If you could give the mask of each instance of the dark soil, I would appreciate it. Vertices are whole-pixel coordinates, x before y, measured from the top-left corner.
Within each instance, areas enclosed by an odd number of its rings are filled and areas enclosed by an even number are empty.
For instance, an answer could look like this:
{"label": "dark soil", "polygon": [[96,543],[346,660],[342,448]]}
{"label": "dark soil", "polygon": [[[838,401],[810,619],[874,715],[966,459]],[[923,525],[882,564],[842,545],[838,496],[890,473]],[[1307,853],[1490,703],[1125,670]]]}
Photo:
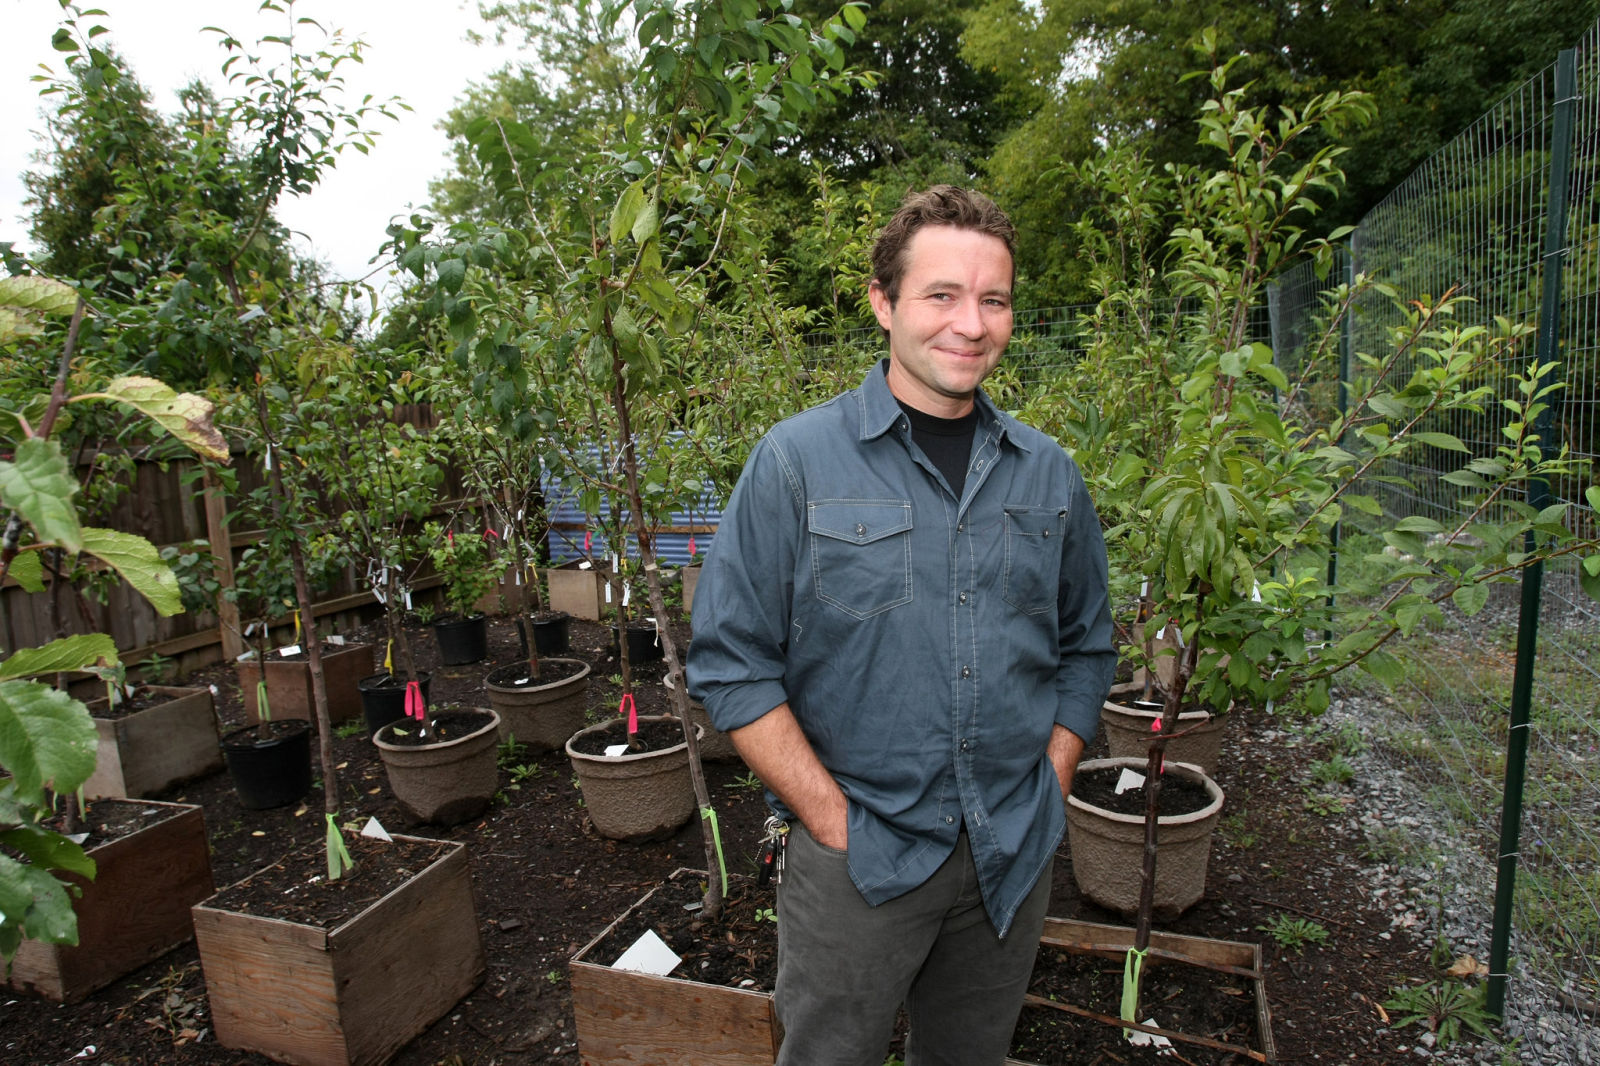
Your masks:
{"label": "dark soil", "polygon": [[[249,748],[264,743],[272,743],[298,734],[311,727],[305,719],[275,719],[253,725],[243,725],[237,720],[224,718],[226,731],[221,738],[223,749]],[[177,790],[171,797],[152,797],[157,798],[170,798],[178,802],[205,803],[202,799],[178,799],[203,787],[208,782],[192,782]]]}
{"label": "dark soil", "polygon": [[[1364,843],[1348,818],[1315,815],[1304,807],[1310,762],[1327,755],[1312,744],[1261,743],[1255,733],[1283,724],[1248,710],[1229,716],[1220,784],[1229,796],[1211,858],[1207,897],[1164,930],[1261,944],[1280,1063],[1347,1062],[1373,1066],[1407,1060],[1418,1032],[1388,1029],[1375,1006],[1405,979],[1429,976],[1429,930],[1391,929],[1390,913],[1372,891]],[[566,754],[522,752],[502,760],[501,795],[484,816],[450,828],[422,827],[421,835],[468,843],[488,966],[483,984],[394,1058],[401,1066],[542,1063],[579,1066],[565,963],[633,903],[678,868],[705,866],[699,818],[665,841],[633,845],[599,839],[589,826]],[[210,1030],[203,978],[192,942],[70,1007],[25,994],[0,995],[0,1061],[8,1065],[82,1063],[218,1065],[267,1061],[219,1047]],[[304,850],[319,857],[325,826],[319,782],[301,805],[263,811],[244,809],[224,772],[169,791],[159,799],[203,804],[216,884],[228,886]],[[406,826],[372,744],[357,720],[334,743],[348,841],[372,815],[393,831]],[[754,875],[766,806],[736,761],[706,767],[731,874]],[[413,636],[420,667],[433,669],[432,708],[486,706],[483,677],[492,666],[515,664],[520,650],[512,622],[491,619],[489,663],[440,667],[434,641],[420,630]],[[571,655],[590,662],[593,720],[614,717],[619,695],[610,629],[573,619]],[[1124,1043],[1094,1056],[1079,1053],[1100,1025],[1049,1013],[1048,1025],[1071,1028],[1044,1036],[1036,1063],[1067,1061],[1093,1066],[1137,1061]],[[1054,871],[1051,915],[1122,926],[1126,922],[1078,898],[1064,844]],[[1308,918],[1329,930],[1327,943],[1298,954],[1281,950],[1259,927],[1279,917]],[[224,732],[245,723],[239,688],[231,663],[183,679],[183,684],[217,684]],[[635,667],[636,697],[641,716],[668,711],[660,662]],[[729,920],[769,934],[755,912],[775,906],[771,888],[741,888]],[[1175,1026],[1162,986],[1145,1000],[1159,1024]],[[1096,980],[1113,970],[1120,989],[1120,963],[1095,959]],[[1201,999],[1198,984],[1183,980],[1175,999]],[[1214,1036],[1234,1024],[1219,1014],[1204,1034]],[[1034,1021],[1041,1008],[1027,1008],[1019,1033]],[[1115,1002],[1091,1008],[1115,1015]]]}
{"label": "dark soil", "polygon": [[630,744],[629,754],[664,750],[685,744],[685,734],[679,722],[656,719],[638,721],[638,731],[629,738],[625,730],[625,724],[621,721],[610,723],[607,728],[586,734],[580,739],[573,742],[573,749],[583,754],[593,756],[604,756],[606,747],[626,742]]}
{"label": "dark soil", "polygon": [[576,675],[582,668],[575,660],[555,657],[547,658],[541,657],[539,678],[535,680],[529,676],[525,660],[494,668],[485,677],[486,682],[500,687],[532,687],[555,683]]}
{"label": "dark soil", "polygon": [[139,685],[113,705],[103,698],[89,703],[91,714],[98,719],[115,720],[168,703],[188,693],[180,692],[175,696],[171,690],[159,691],[149,686]]}
{"label": "dark soil", "polygon": [[427,744],[442,743],[460,739],[485,728],[490,720],[489,715],[475,711],[454,710],[432,713],[432,731],[426,735],[419,729],[403,720],[391,724],[386,735],[382,738],[384,742],[399,747],[419,747]]}
{"label": "dark soil", "polygon": [[216,909],[281,918],[301,924],[332,928],[360,913],[439,858],[444,845],[403,839],[387,842],[356,836],[345,840],[355,868],[337,880],[328,880],[326,854],[322,844],[304,847],[267,866],[247,878],[220,891],[206,903]]}
{"label": "dark soil", "polygon": [[[1123,773],[1122,767],[1077,772],[1073,779],[1072,793],[1075,798],[1107,812],[1143,817],[1148,805],[1148,790],[1143,786],[1127,788],[1119,794],[1115,788]],[[1202,810],[1210,804],[1211,796],[1201,783],[1173,774],[1164,774],[1157,800],[1160,817],[1178,816]]]}

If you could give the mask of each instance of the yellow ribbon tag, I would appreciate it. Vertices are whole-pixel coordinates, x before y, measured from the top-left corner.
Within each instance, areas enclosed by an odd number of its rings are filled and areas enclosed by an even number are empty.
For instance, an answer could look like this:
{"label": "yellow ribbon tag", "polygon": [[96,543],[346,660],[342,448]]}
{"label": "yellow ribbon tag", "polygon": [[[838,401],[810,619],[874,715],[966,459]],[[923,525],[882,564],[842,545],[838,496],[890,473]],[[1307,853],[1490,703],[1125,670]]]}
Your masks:
{"label": "yellow ribbon tag", "polygon": [[292,643],[299,644],[301,641],[302,632],[300,612],[297,608],[293,613],[294,631],[294,638]]}
{"label": "yellow ribbon tag", "polygon": [[391,639],[387,642],[384,665],[384,669],[386,673],[393,673],[392,657],[393,647],[393,640]]}

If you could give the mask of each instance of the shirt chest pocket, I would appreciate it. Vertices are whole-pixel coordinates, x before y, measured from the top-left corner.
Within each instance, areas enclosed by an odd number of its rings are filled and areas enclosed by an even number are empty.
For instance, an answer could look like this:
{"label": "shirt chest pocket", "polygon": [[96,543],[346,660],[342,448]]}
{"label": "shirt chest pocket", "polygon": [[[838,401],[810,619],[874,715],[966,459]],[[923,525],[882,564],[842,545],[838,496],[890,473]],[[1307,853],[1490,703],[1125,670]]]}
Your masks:
{"label": "shirt chest pocket", "polygon": [[911,531],[913,527],[911,504],[905,500],[816,500],[808,503],[808,526],[813,583],[817,598],[857,618],[866,618],[907,603],[912,599]]}
{"label": "shirt chest pocket", "polygon": [[1027,614],[1037,614],[1056,609],[1066,512],[1064,508],[1004,505],[1004,598],[1013,607]]}

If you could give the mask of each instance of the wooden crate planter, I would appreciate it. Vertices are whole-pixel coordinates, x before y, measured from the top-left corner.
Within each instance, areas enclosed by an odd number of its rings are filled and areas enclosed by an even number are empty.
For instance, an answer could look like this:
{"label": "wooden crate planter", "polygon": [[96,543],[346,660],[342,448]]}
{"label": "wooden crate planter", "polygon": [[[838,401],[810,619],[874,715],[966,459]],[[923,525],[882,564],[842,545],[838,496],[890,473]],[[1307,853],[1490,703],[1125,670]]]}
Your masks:
{"label": "wooden crate planter", "polygon": [[[344,646],[324,646],[322,660],[331,722],[338,723],[362,715],[362,706],[358,682],[373,673],[371,645],[359,644]],[[315,718],[309,662],[284,660],[269,652],[265,668],[271,714],[274,719],[294,718],[311,720]],[[259,722],[256,705],[257,684],[261,677],[261,665],[253,660],[235,664],[241,687],[247,725]]]}
{"label": "wooden crate planter", "polygon": [[[770,1066],[776,1061],[779,1028],[770,993],[621,970],[590,962],[586,958],[602,940],[660,889],[652,889],[587,944],[568,963],[581,1063],[588,1066]],[[671,877],[704,875],[692,870],[678,870]]]}
{"label": "wooden crate planter", "polygon": [[79,1000],[192,938],[190,906],[214,893],[202,808],[193,805],[139,801],[140,805],[170,810],[169,816],[128,836],[88,849],[98,868],[93,882],[68,875],[83,891],[73,907],[78,919],[79,944],[71,947],[24,940],[15,958],[9,982],[13,987],[31,989],[48,998],[68,1002]]}
{"label": "wooden crate planter", "polygon": [[[1235,1052],[1243,1058],[1269,1064],[1277,1061],[1266,994],[1259,945],[1158,932],[1151,932],[1148,966],[1173,965],[1197,966],[1248,980],[1253,987],[1255,1017],[1259,1047],[1249,1048],[1225,1044],[1207,1037],[1133,1024],[1071,1004],[1062,1003],[1030,995],[1025,998],[1024,1012],[1030,1009],[1062,1011],[1094,1023],[1137,1029],[1167,1037],[1180,1052],[1184,1043]],[[1047,917],[1040,944],[1076,953],[1096,955],[1120,964],[1135,941],[1133,928]],[[1007,1059],[1008,1066],[1035,1066],[1023,1060]]]}
{"label": "wooden crate planter", "polygon": [[96,769],[83,788],[88,798],[144,797],[157,794],[177,784],[220,771],[223,764],[212,694],[208,688],[181,688],[142,686],[142,691],[167,698],[166,702],[116,718],[100,716],[108,712],[109,704],[105,697],[87,704],[94,718],[99,741]]}
{"label": "wooden crate planter", "polygon": [[692,607],[702,569],[701,565],[692,565],[681,568],[683,609],[686,614],[692,614]]}
{"label": "wooden crate planter", "polygon": [[[660,889],[650,891],[591,940],[570,961],[569,970],[580,1058],[583,1066],[773,1066],[782,1034],[770,993],[615,969],[587,960],[600,944]],[[1275,1057],[1258,945],[1155,932],[1150,939],[1154,964],[1200,965],[1247,978],[1253,983],[1260,1049],[1241,1049],[1247,1058],[1271,1064]],[[1133,929],[1047,917],[1040,944],[1120,961],[1133,942]],[[1063,1010],[1093,1022],[1121,1026],[1121,1021],[1070,1005],[1029,997],[1030,1007]],[[1217,1041],[1154,1029],[1173,1040],[1217,1046]],[[696,870],[680,869],[671,878],[704,876]],[[1022,1060],[1006,1059],[1007,1066],[1034,1066]]]}
{"label": "wooden crate planter", "polygon": [[609,609],[605,601],[605,575],[595,568],[579,569],[577,564],[573,563],[545,570],[545,575],[549,591],[548,609],[555,612],[566,612],[574,617],[597,622]]}
{"label": "wooden crate planter", "polygon": [[202,902],[193,908],[194,928],[217,1038],[226,1047],[259,1052],[278,1061],[313,1066],[366,1066],[383,1062],[448,1011],[482,980],[486,962],[473,900],[467,852],[464,844],[446,842],[447,851],[409,880],[333,929],[218,909]]}

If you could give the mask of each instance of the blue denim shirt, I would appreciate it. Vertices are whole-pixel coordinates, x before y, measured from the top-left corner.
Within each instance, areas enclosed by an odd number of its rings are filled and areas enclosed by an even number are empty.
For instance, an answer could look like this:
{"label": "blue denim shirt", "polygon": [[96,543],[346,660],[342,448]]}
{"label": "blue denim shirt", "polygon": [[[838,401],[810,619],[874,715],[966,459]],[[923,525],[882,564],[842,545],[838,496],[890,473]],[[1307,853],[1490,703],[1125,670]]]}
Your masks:
{"label": "blue denim shirt", "polygon": [[755,448],[726,508],[698,586],[687,669],[690,690],[722,731],[746,726],[787,700],[803,732],[848,799],[848,861],[853,882],[874,906],[921,885],[948,858],[965,823],[988,915],[1001,936],[1058,845],[1065,821],[1059,783],[1045,752],[1054,723],[1092,740],[1115,664],[1107,589],[1107,558],[1097,518],[1076,465],[1052,439],[999,413],[982,392],[966,485],[960,500],[913,440],[907,419],[889,391],[881,362],[858,388],[779,424]]}

